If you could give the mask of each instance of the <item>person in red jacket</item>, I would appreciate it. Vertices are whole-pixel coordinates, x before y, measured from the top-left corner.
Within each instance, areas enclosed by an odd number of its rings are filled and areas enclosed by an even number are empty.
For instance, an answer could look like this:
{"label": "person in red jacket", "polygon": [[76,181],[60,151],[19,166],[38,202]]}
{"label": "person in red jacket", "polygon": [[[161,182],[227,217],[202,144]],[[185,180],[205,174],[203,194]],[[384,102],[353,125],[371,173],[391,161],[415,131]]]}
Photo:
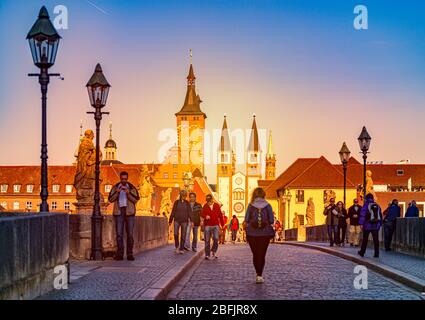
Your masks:
{"label": "person in red jacket", "polygon": [[[224,224],[223,216],[219,204],[215,203],[211,194],[207,194],[206,199],[207,203],[203,207],[201,214],[201,216],[203,219],[204,229],[205,251],[205,259],[209,260],[211,254],[213,259],[217,259],[217,254],[219,237],[220,225],[223,226]],[[213,244],[212,249],[210,242],[212,236],[213,240]]]}

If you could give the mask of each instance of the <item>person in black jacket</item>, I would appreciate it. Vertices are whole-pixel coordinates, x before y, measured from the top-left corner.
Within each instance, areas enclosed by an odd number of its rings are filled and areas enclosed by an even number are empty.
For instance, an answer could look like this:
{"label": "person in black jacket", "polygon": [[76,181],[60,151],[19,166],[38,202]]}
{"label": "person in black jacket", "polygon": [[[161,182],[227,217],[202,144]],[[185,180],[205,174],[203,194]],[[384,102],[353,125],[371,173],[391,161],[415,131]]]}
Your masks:
{"label": "person in black jacket", "polygon": [[[169,224],[171,225],[174,219],[174,236],[176,253],[184,254],[184,246],[186,237],[187,227],[191,211],[190,205],[188,201],[186,200],[187,196],[187,190],[181,190],[179,198],[174,203],[172,211],[169,220]],[[179,231],[180,233],[180,242],[179,239]]]}
{"label": "person in black jacket", "polygon": [[339,246],[344,246],[345,244],[347,225],[346,218],[347,220],[347,212],[342,201],[339,201],[336,206],[336,210],[338,213],[338,219],[337,238],[336,245]]}
{"label": "person in black jacket", "polygon": [[196,252],[197,250],[198,233],[199,227],[201,223],[201,219],[200,214],[202,210],[202,205],[196,201],[196,193],[192,192],[189,195],[189,202],[191,210],[189,217],[189,221],[186,235],[185,246],[185,250],[189,250],[190,244],[190,237],[191,231],[193,232],[192,243],[192,251]]}
{"label": "person in black jacket", "polygon": [[349,240],[350,246],[359,246],[359,240],[361,231],[361,227],[359,224],[359,219],[360,215],[361,207],[357,198],[353,200],[354,204],[349,208],[348,212],[349,224],[350,224],[349,231]]}

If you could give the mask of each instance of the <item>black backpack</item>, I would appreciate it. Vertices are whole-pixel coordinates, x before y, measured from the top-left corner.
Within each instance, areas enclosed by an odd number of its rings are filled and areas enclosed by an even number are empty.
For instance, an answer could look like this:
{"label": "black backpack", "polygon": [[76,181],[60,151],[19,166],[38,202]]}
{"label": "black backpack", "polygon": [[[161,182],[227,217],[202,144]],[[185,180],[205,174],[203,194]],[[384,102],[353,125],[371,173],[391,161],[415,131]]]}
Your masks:
{"label": "black backpack", "polygon": [[[250,219],[249,217],[251,227],[254,229],[263,229],[268,225],[270,224],[268,220],[268,216],[266,215],[264,220],[263,213],[263,209],[252,207],[254,206],[251,206],[250,213]],[[254,215],[255,210],[255,208],[258,214],[256,220],[255,217],[255,213]]]}

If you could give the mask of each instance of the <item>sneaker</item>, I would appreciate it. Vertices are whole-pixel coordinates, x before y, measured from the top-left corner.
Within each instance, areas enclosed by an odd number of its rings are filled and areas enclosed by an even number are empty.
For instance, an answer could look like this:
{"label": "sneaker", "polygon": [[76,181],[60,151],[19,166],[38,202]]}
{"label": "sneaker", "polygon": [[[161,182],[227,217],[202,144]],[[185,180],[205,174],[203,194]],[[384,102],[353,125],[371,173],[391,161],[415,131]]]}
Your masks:
{"label": "sneaker", "polygon": [[134,261],[135,259],[133,255],[127,255],[127,260],[130,261]]}
{"label": "sneaker", "polygon": [[213,259],[217,259],[218,257],[216,253],[214,252],[212,252],[212,257]]}
{"label": "sneaker", "polygon": [[359,256],[364,257],[364,253],[363,253],[360,251],[358,251],[358,255],[361,255]]}
{"label": "sneaker", "polygon": [[256,282],[257,284],[261,284],[264,283],[264,280],[262,276],[258,276],[257,274],[256,278]]}
{"label": "sneaker", "polygon": [[184,247],[185,252],[186,251],[190,251],[190,249],[186,247]]}
{"label": "sneaker", "polygon": [[205,260],[210,260],[210,257],[209,256],[205,256]]}
{"label": "sneaker", "polygon": [[123,256],[119,255],[116,255],[114,258],[114,260],[118,261],[122,261],[123,260]]}

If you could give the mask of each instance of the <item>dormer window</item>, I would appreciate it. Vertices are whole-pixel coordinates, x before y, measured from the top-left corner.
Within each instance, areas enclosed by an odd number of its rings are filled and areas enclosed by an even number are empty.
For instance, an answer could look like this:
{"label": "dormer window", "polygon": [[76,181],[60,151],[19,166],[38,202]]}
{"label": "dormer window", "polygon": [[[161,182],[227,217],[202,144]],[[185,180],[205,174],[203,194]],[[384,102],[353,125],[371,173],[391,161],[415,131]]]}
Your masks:
{"label": "dormer window", "polygon": [[404,174],[404,170],[402,169],[397,169],[397,176],[403,176]]}
{"label": "dormer window", "polygon": [[14,194],[15,193],[19,193],[21,189],[21,185],[19,184],[15,184],[13,187]]}
{"label": "dormer window", "polygon": [[34,185],[32,184],[28,184],[26,187],[26,192],[29,193],[33,193],[34,187]]}
{"label": "dormer window", "polygon": [[52,187],[53,194],[54,193],[58,193],[60,189],[60,185],[58,184],[54,184]]}
{"label": "dormer window", "polygon": [[6,184],[2,184],[0,187],[0,192],[2,193],[6,193],[8,189],[8,185]]}

